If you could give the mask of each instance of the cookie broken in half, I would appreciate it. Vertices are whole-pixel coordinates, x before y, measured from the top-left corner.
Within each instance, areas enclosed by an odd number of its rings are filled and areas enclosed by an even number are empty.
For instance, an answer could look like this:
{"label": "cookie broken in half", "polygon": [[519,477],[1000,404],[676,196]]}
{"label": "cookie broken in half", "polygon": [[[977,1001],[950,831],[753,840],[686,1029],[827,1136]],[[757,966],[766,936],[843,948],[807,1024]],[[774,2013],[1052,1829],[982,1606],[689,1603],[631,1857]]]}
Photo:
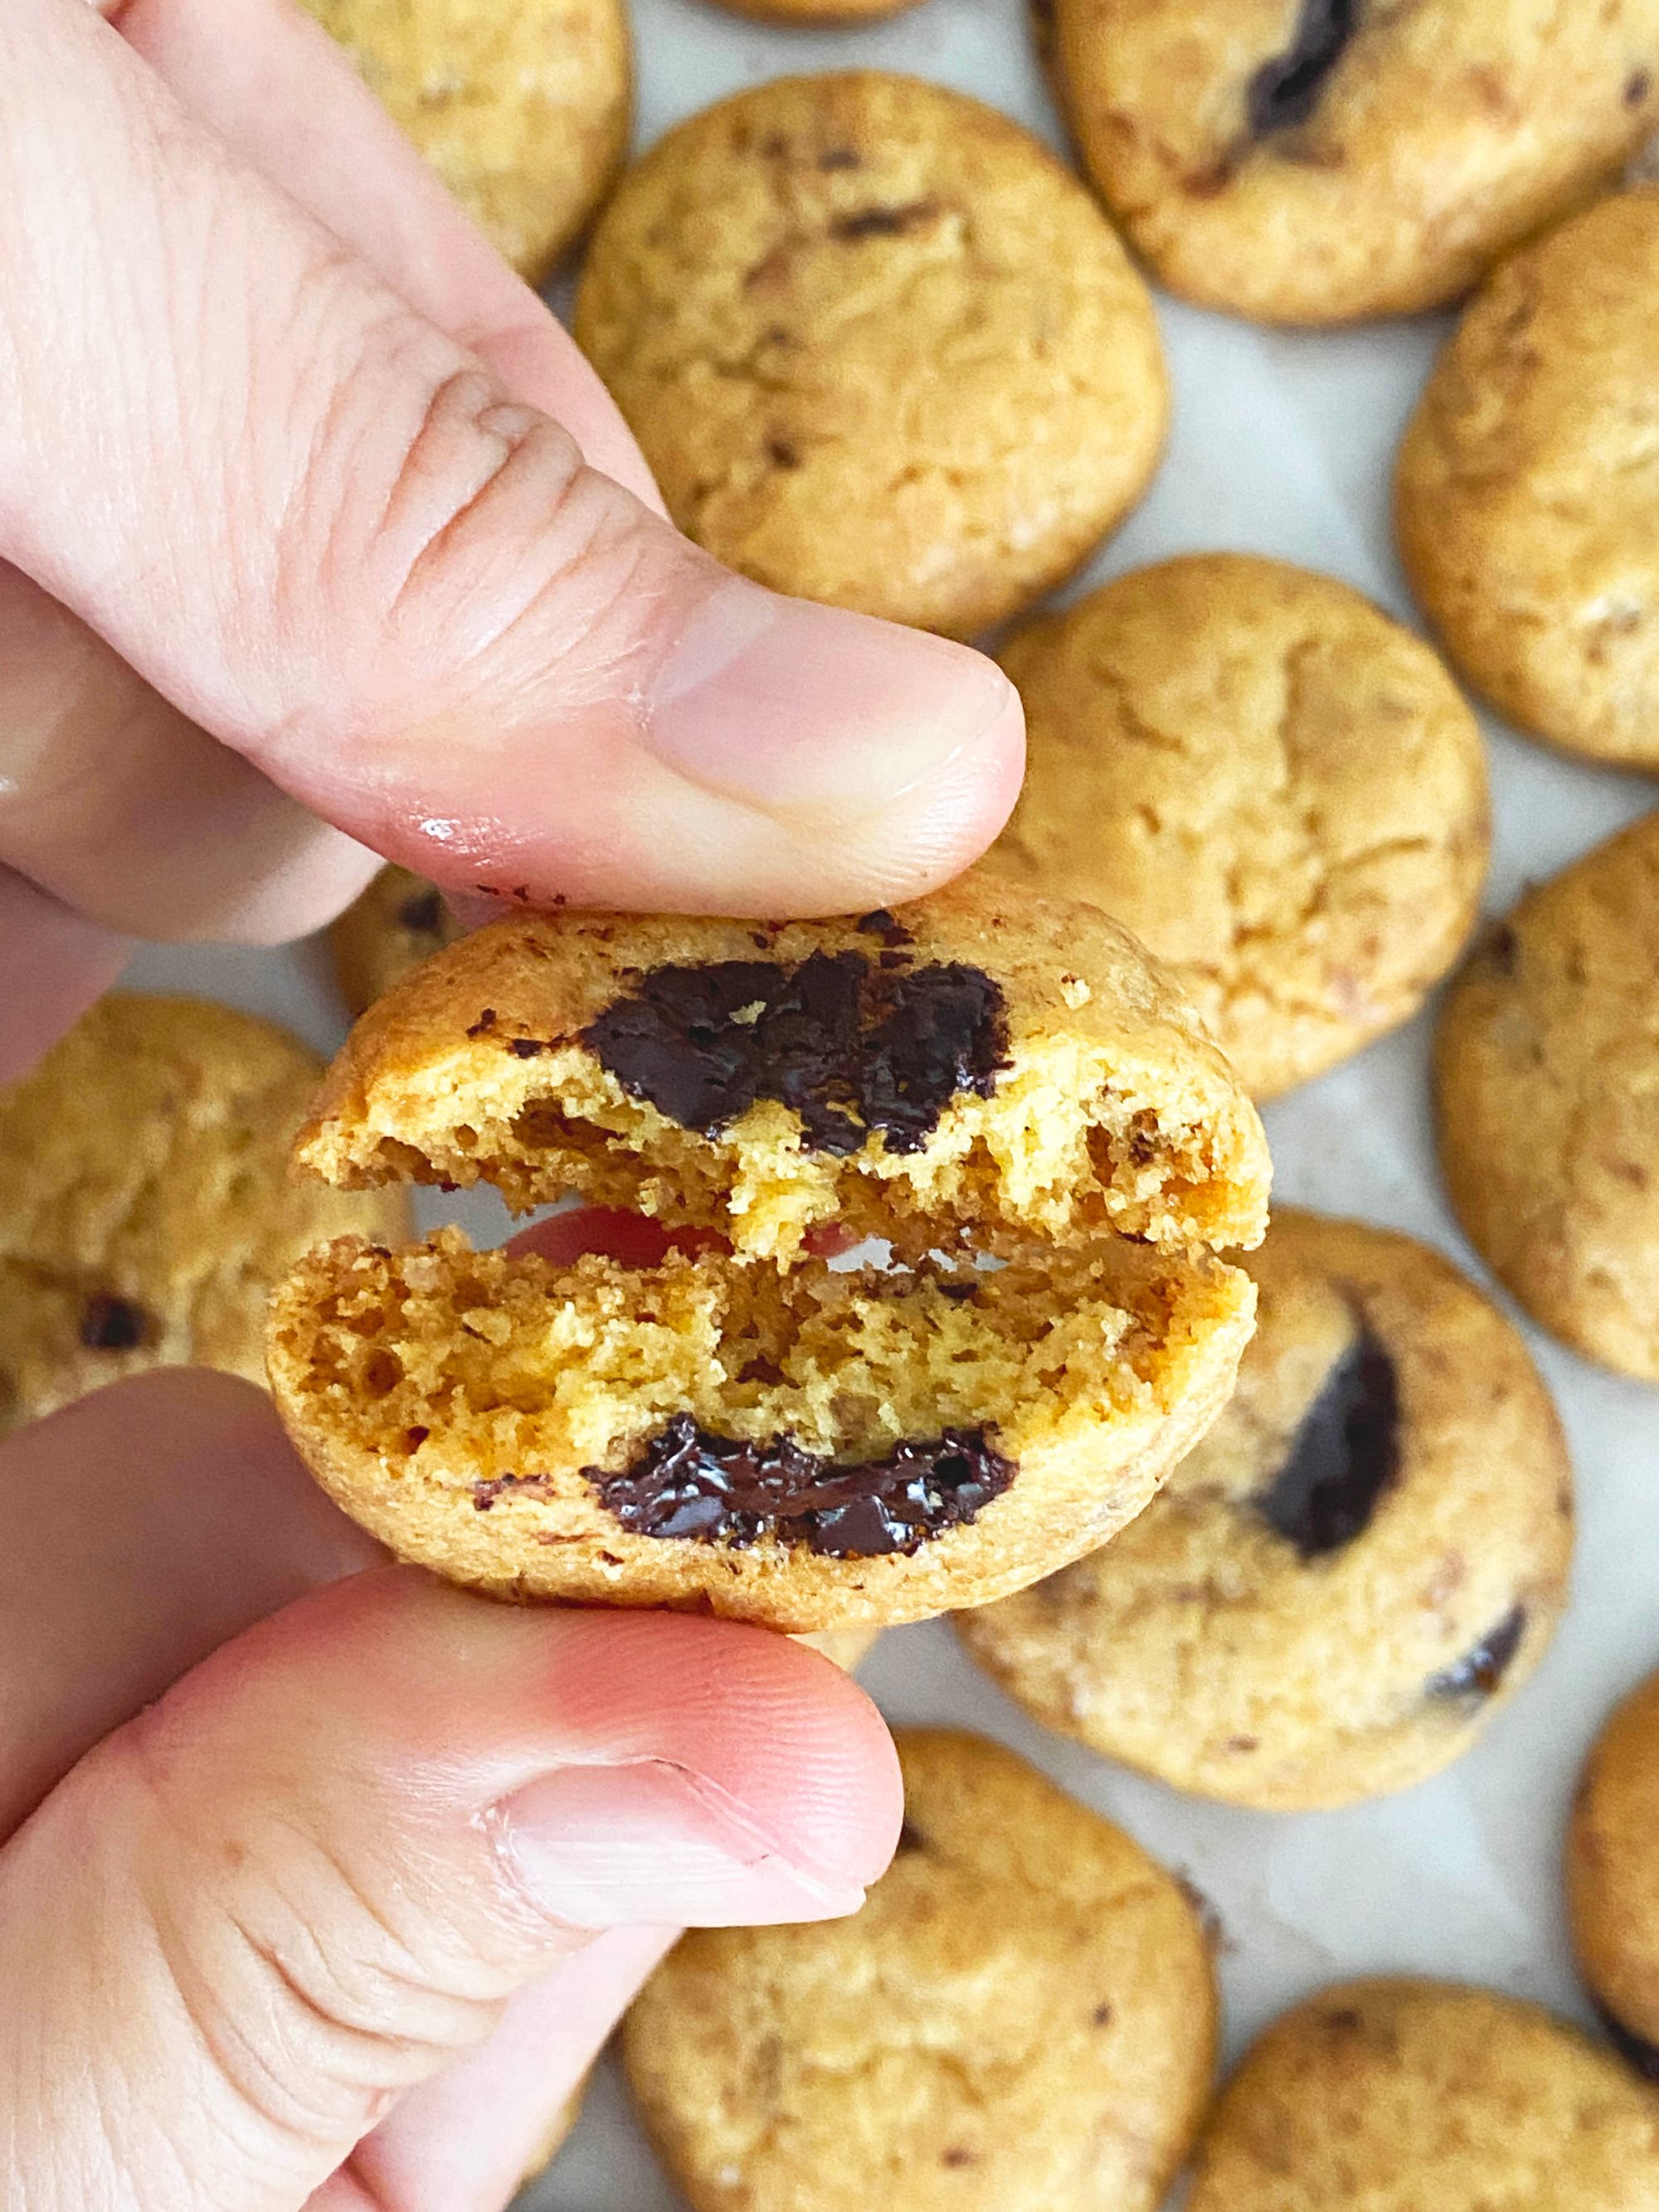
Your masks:
{"label": "cookie broken in half", "polygon": [[[694,1607],[797,1632],[915,1618],[1008,1593],[1099,1544],[1140,1508],[1224,1402],[1252,1323],[1253,1287],[1218,1251],[1258,1242],[1265,1220],[1268,1159],[1255,1113],[1168,978],[1117,926],[1085,907],[1001,903],[1006,893],[963,884],[892,914],[790,925],[578,914],[511,916],[430,960],[359,1022],[298,1145],[300,1164],[338,1185],[489,1182],[521,1211],[573,1192],[702,1234],[648,1267],[595,1254],[558,1266],[527,1250],[474,1251],[453,1228],[405,1252],[346,1238],[313,1252],[276,1294],[269,1343],[272,1388],[298,1448],[341,1505],[401,1556],[504,1597]],[[891,1263],[848,1267],[822,1256],[833,1243],[881,1237]]]}

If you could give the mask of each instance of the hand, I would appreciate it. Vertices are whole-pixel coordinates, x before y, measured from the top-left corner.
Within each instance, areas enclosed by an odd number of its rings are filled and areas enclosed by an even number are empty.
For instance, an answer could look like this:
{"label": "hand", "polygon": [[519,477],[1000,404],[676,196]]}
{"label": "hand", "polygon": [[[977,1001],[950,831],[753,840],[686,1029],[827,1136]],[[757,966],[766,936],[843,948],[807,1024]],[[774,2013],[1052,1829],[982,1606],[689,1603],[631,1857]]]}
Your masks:
{"label": "hand", "polygon": [[1022,757],[1018,705],[994,665],[958,646],[775,595],[730,576],[667,526],[639,453],[595,380],[544,308],[467,225],[316,27],[282,0],[6,0],[0,19],[0,1079],[16,1072],[118,969],[126,934],[276,939],[315,927],[354,894],[382,853],[454,887],[526,888],[538,899],[784,915],[886,903],[945,880],[983,848],[1012,805]]}
{"label": "hand", "polygon": [[[0,1080],[21,1069],[118,970],[129,936],[285,938],[336,912],[386,853],[457,889],[527,887],[536,898],[785,915],[887,903],[948,878],[995,834],[1019,776],[1019,710],[992,664],[953,646],[771,596],[728,577],[668,528],[632,441],[549,316],[462,222],[314,27],[278,0],[5,0],[0,40]],[[171,1373],[105,1392],[0,1448],[0,2202],[175,2212],[483,2212],[495,2206],[674,1922],[793,1918],[850,1909],[892,1846],[897,1772],[874,1710],[828,1662],[763,1632],[682,1619],[497,1609],[384,1565],[303,1476],[258,1394],[218,1376]]]}

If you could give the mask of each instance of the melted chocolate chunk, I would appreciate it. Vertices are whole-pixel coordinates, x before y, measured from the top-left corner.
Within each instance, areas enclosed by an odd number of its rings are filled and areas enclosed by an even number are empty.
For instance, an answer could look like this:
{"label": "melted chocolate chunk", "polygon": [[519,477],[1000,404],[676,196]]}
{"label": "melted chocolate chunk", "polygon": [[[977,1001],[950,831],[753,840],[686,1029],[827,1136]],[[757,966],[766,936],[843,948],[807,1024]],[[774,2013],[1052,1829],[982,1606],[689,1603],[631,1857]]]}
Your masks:
{"label": "melted chocolate chunk", "polygon": [[843,1465],[805,1450],[786,1436],[757,1445],[702,1431],[688,1413],[680,1413],[619,1473],[584,1470],[606,1509],[632,1534],[747,1547],[768,1532],[829,1558],[864,1558],[914,1552],[949,1528],[969,1522],[1013,1480],[1014,1468],[993,1449],[982,1431],[951,1430],[927,1441],[905,1441],[878,1460]]}
{"label": "melted chocolate chunk", "polygon": [[475,1511],[489,1512],[500,1497],[527,1493],[535,1495],[544,1494],[550,1487],[549,1477],[543,1474],[523,1475],[508,1474],[495,1478],[477,1480],[472,1486],[472,1503]]}
{"label": "melted chocolate chunk", "polygon": [[1247,94],[1247,109],[1251,135],[1257,139],[1306,123],[1317,106],[1328,77],[1336,66],[1358,26],[1363,0],[1303,0],[1291,46],[1261,66],[1250,79]]}
{"label": "melted chocolate chunk", "polygon": [[859,917],[854,926],[859,933],[877,937],[888,949],[911,945],[915,941],[914,933],[898,921],[890,909],[882,908],[871,911]]}
{"label": "melted chocolate chunk", "polygon": [[1393,1359],[1379,1339],[1363,1323],[1304,1415],[1289,1455],[1270,1487],[1256,1495],[1254,1503],[1274,1528],[1309,1559],[1334,1551],[1356,1538],[1368,1524],[1380,1497],[1396,1478],[1399,1450],[1398,1386]]}
{"label": "melted chocolate chunk", "polygon": [[86,1348],[101,1351],[129,1351],[143,1346],[150,1332],[149,1317],[143,1308],[134,1301],[106,1292],[90,1297],[82,1310],[79,1328],[80,1340]]}
{"label": "melted chocolate chunk", "polygon": [[882,969],[863,952],[813,953],[796,968],[747,961],[666,966],[645,974],[633,995],[613,1003],[587,1028],[583,1041],[627,1091],[684,1127],[711,1136],[763,1098],[778,1101],[799,1114],[808,1148],[844,1157],[860,1150],[869,1133],[878,1132],[890,1152],[920,1148],[953,1097],[965,1091],[989,1097],[1006,1054],[1001,990],[982,971],[958,963],[926,965],[900,974]]}
{"label": "melted chocolate chunk", "polygon": [[1597,2004],[1596,2010],[1609,2039],[1621,2056],[1644,2077],[1651,2081],[1659,2082],[1659,2048],[1624,2025],[1605,2005]]}
{"label": "melted chocolate chunk", "polygon": [[937,210],[934,202],[924,200],[898,206],[877,206],[849,213],[834,219],[830,225],[830,236],[837,241],[850,242],[880,236],[898,236],[932,217]]}
{"label": "melted chocolate chunk", "polygon": [[1429,1696],[1449,1701],[1489,1698],[1498,1687],[1517,1651],[1528,1624],[1525,1607],[1518,1604],[1482,1640],[1446,1669],[1431,1678],[1426,1686]]}
{"label": "melted chocolate chunk", "polygon": [[434,888],[409,896],[398,907],[398,918],[402,927],[416,934],[434,935],[440,933],[443,922],[444,902],[441,893]]}

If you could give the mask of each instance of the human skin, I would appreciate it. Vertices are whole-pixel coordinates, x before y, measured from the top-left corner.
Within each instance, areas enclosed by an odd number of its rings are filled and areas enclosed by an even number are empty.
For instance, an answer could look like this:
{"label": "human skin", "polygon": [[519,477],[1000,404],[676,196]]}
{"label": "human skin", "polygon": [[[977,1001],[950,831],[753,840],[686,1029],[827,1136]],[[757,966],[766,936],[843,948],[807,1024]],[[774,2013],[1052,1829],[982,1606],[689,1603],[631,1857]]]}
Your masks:
{"label": "human skin", "polygon": [[[1021,720],[1005,679],[975,653],[738,583],[672,532],[621,422],[547,313],[454,211],[319,32],[284,0],[8,0],[0,15],[0,1081],[21,1072],[116,975],[135,936],[278,941],[326,921],[390,855],[460,893],[783,916],[897,902],[956,873],[995,835],[1018,787]],[[222,1377],[175,1371],[119,1386],[17,1435],[0,1450],[0,2168],[20,2202],[209,2212],[484,2212],[506,2202],[522,2163],[675,1924],[813,1917],[853,1910],[897,1831],[896,1767],[879,1717],[837,1668],[777,1637],[708,1621],[496,1609],[383,1564],[303,1477],[260,1394]]]}

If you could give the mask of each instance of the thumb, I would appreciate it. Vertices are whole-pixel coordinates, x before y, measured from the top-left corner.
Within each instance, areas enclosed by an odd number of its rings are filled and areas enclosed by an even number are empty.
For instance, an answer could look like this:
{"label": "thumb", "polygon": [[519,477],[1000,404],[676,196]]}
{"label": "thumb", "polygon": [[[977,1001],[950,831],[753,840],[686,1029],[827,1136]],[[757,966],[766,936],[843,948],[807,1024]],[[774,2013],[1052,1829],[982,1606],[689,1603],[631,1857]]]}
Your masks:
{"label": "thumb", "polygon": [[398,2095],[487,2037],[511,1996],[603,1926],[805,1919],[852,1911],[890,1851],[899,1814],[896,1764],[874,1709],[830,1663],[764,1632],[658,1615],[557,1613],[496,1608],[398,1568],[365,1575],[304,1600],[225,1648],[80,1763],[0,1855],[0,2133],[19,2202],[110,2203],[171,2212],[293,2212],[343,2166]]}
{"label": "thumb", "polygon": [[80,615],[175,705],[337,827],[453,888],[483,884],[548,900],[787,915],[857,908],[919,893],[961,869],[991,839],[1012,802],[1022,759],[1021,714],[1007,679],[982,655],[866,617],[778,597],[722,570],[628,489],[588,467],[563,426],[511,397],[491,372],[180,110],[167,88],[90,10],[57,0],[11,0],[0,25],[0,175],[20,252],[0,252],[11,310],[0,337],[0,419],[27,428],[0,443],[0,551]]}

